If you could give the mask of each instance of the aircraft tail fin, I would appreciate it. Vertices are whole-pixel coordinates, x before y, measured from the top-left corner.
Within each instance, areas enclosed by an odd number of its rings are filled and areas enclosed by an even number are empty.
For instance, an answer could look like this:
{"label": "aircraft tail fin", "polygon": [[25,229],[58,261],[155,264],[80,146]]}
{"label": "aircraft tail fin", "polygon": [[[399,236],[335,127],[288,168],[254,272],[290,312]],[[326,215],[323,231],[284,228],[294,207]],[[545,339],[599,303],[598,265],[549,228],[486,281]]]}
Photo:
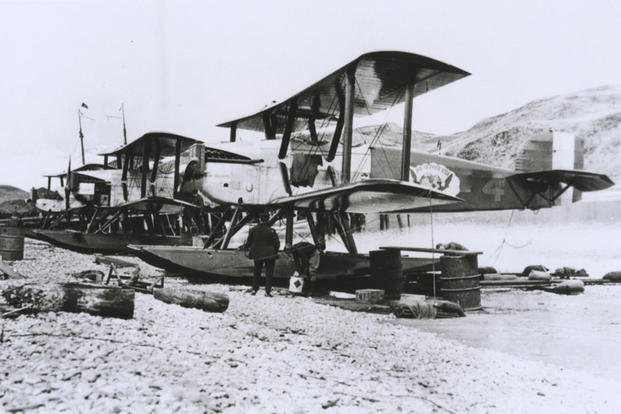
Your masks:
{"label": "aircraft tail fin", "polygon": [[[554,169],[573,170],[582,170],[584,167],[584,141],[570,133],[559,132],[550,130],[535,136],[525,143],[515,162],[515,168],[517,172],[530,172],[550,170]],[[567,197],[573,202],[580,201],[582,192],[573,188],[573,195]]]}

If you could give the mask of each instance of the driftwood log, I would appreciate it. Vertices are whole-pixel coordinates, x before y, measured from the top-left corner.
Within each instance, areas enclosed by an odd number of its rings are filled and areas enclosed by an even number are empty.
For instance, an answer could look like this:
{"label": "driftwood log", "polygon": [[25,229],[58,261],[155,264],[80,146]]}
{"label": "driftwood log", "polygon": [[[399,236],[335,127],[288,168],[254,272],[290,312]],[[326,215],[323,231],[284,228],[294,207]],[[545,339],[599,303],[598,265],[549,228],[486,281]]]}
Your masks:
{"label": "driftwood log", "polygon": [[133,318],[135,292],[131,289],[79,283],[60,283],[32,284],[28,283],[5,288],[1,293],[9,305],[18,308],[28,308],[32,313],[40,312],[59,311],[77,313],[82,312],[97,316],[129,319]]}
{"label": "driftwood log", "polygon": [[223,312],[228,308],[229,300],[228,295],[220,293],[202,291],[176,288],[153,288],[153,294],[154,298],[169,304],[176,304],[188,308],[195,308],[210,312]]}

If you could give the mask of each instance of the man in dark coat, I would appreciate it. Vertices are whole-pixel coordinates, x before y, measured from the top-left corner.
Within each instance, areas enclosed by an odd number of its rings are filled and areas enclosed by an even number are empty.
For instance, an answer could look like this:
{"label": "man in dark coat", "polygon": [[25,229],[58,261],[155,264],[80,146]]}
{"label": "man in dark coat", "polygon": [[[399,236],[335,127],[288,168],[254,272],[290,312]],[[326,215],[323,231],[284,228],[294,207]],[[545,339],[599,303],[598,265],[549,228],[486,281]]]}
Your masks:
{"label": "man in dark coat", "polygon": [[271,296],[271,286],[277,254],[280,244],[279,238],[276,233],[268,224],[268,215],[261,215],[259,223],[250,230],[245,246],[249,251],[248,257],[254,260],[253,285],[253,296],[259,290],[260,282],[260,278],[264,265],[266,278],[265,285],[266,296]]}

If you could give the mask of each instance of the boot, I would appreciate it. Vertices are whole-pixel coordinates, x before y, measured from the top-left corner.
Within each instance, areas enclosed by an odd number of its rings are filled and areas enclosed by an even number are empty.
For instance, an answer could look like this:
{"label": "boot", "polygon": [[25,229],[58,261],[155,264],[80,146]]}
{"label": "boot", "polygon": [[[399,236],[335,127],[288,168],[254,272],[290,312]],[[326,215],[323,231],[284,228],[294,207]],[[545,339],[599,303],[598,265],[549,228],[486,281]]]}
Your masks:
{"label": "boot", "polygon": [[309,279],[307,283],[308,283],[308,287],[305,296],[308,297],[313,297],[315,293],[314,290],[315,281],[311,279]]}

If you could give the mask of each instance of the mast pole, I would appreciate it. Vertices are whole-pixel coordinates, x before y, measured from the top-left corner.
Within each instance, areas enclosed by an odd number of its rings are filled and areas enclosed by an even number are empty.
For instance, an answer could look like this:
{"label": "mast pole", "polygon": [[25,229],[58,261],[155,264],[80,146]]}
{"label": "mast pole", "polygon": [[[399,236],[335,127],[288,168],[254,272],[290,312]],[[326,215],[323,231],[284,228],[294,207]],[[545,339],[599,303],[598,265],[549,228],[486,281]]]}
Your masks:
{"label": "mast pole", "polygon": [[81,156],[83,166],[85,163],[85,158],[83,140],[84,136],[83,134],[81,120],[82,114],[79,108],[78,110],[79,130],[79,134],[81,149]]}
{"label": "mast pole", "polygon": [[124,104],[123,102],[121,107],[122,113],[123,131],[124,141],[124,145],[127,145],[127,137],[126,124],[124,108]]}

